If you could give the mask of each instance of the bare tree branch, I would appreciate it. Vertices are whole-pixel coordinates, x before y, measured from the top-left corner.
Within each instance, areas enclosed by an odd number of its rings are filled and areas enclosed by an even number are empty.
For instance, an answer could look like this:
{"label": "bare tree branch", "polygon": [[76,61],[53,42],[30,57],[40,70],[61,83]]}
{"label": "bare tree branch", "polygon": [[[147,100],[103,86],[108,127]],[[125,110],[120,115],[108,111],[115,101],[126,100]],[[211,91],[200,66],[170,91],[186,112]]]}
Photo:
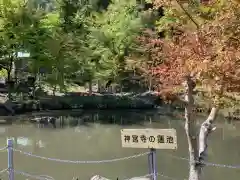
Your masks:
{"label": "bare tree branch", "polygon": [[183,6],[179,1],[180,0],[175,0],[180,7],[189,18],[196,26],[198,30],[199,29],[199,25],[198,24],[190,14]]}
{"label": "bare tree branch", "polygon": [[207,155],[207,139],[209,134],[217,128],[214,125],[213,127],[213,123],[216,118],[217,112],[218,114],[218,109],[217,107],[213,107],[208,117],[202,124],[200,129],[199,138],[199,161],[200,163],[203,162]]}

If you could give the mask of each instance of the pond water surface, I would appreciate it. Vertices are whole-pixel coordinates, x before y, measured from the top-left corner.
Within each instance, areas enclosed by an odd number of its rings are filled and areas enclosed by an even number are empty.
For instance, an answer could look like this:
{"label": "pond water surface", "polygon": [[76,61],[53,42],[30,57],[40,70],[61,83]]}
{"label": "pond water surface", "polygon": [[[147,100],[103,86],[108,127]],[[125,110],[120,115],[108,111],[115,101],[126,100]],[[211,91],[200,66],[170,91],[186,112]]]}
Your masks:
{"label": "pond water surface", "polygon": [[[105,112],[87,112],[77,117],[69,117],[63,116],[59,118],[65,121],[61,126],[57,120],[57,128],[52,128],[50,125],[46,127],[39,126],[35,124],[17,123],[9,125],[0,125],[0,148],[6,146],[6,138],[13,137],[15,141],[14,148],[41,156],[69,160],[102,160],[119,158],[145,152],[148,151],[145,149],[130,149],[121,147],[120,130],[123,128],[174,128],[177,130],[178,146],[178,150],[157,150],[157,162],[158,172],[162,174],[166,177],[159,176],[158,179],[164,180],[168,176],[177,180],[183,180],[187,178],[188,172],[188,161],[177,157],[188,157],[188,148],[184,128],[184,121],[180,118],[160,115],[154,112],[118,111],[119,112],[109,111]],[[18,152],[14,152],[14,166],[15,170],[22,171],[35,175],[47,175],[52,177],[56,180],[70,180],[74,177],[79,177],[79,180],[86,180],[94,175],[98,174],[114,180],[118,178],[121,180],[136,176],[144,175],[148,173],[148,167],[147,156],[140,157],[133,159],[109,163],[83,164],[62,163],[53,161],[44,160],[27,156]],[[222,164],[240,165],[240,123],[228,123],[218,117],[217,126],[217,130],[210,136],[208,153],[210,154],[207,161]],[[224,180],[228,179],[235,180],[240,180],[240,169],[206,166],[204,169],[204,175],[206,180]],[[7,152],[0,152],[0,170],[7,167]],[[18,180],[29,179],[35,178],[27,178],[21,175],[16,174],[14,178]],[[4,180],[8,178],[6,173],[0,176]],[[204,117],[199,117],[199,125]]]}

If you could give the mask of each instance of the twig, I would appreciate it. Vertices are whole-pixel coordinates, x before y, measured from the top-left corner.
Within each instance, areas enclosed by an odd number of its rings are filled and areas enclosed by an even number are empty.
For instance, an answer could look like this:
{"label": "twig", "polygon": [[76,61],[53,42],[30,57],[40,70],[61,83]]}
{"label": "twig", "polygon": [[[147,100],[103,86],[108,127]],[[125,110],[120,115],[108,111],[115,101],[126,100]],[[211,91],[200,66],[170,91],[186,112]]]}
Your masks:
{"label": "twig", "polygon": [[175,0],[180,7],[185,13],[194,24],[196,25],[197,29],[199,29],[199,25],[198,24],[193,18],[190,14],[183,6],[179,1],[180,0]]}

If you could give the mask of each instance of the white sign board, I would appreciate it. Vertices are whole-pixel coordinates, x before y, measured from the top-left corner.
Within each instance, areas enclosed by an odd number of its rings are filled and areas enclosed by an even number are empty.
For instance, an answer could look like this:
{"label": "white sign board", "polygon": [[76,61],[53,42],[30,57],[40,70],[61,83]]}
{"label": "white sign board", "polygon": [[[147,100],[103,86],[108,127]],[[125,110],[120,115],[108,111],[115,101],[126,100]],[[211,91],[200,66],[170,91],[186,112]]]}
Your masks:
{"label": "white sign board", "polygon": [[122,129],[121,131],[121,135],[122,147],[129,148],[144,148],[163,149],[177,149],[177,141],[176,130],[174,129]]}

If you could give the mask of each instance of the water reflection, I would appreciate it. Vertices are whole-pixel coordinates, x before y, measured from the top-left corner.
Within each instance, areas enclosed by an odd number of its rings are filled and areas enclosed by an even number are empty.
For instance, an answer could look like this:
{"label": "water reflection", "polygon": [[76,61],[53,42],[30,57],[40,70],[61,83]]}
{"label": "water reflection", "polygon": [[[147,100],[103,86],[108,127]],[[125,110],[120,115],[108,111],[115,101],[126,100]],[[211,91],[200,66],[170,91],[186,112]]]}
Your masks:
{"label": "water reflection", "polygon": [[[42,128],[40,127],[48,128],[46,127],[60,128],[73,127],[80,126],[82,125],[87,126],[92,123],[107,124],[114,124],[123,126],[126,125],[126,126],[133,125],[142,125],[149,121],[150,125],[153,122],[157,122],[160,115],[159,111],[154,110],[150,111],[142,111],[138,110],[126,111],[110,111],[104,110],[106,111],[85,111],[81,113],[74,115],[67,115],[63,116],[55,115],[48,116],[48,118],[54,118],[55,120],[56,121],[50,123],[49,120],[43,121],[47,118],[45,116],[41,116],[42,120],[41,119],[41,123],[37,123],[37,127]],[[181,116],[175,116],[172,111],[172,116],[168,115],[168,120],[169,125],[171,125],[171,121],[175,119],[175,120],[179,120]],[[39,119],[40,117],[38,116],[37,117],[33,117],[30,119]],[[162,118],[165,116],[161,116]]]}
{"label": "water reflection", "polygon": [[[146,149],[130,149],[121,147],[120,132],[120,128],[173,128],[177,129],[178,145],[177,151],[171,150],[157,150],[158,166],[158,171],[175,178],[181,180],[187,177],[188,171],[188,162],[169,156],[170,153],[175,156],[184,157],[188,156],[186,139],[184,129],[184,123],[179,116],[165,116],[153,111],[144,112],[140,111],[106,111],[102,112],[86,111],[76,115],[67,114],[63,116],[54,116],[56,119],[56,129],[50,124],[25,123],[21,124],[17,123],[0,127],[0,147],[5,146],[7,137],[14,137],[15,141],[15,148],[43,156],[48,157],[73,160],[100,160],[128,156],[146,151]],[[142,157],[130,160],[116,162],[109,164],[71,164],[48,161],[28,157],[15,153],[14,156],[14,164],[16,169],[36,174],[46,174],[53,177],[58,180],[70,180],[74,177],[79,177],[79,179],[88,179],[95,174],[99,174],[114,179],[118,177],[122,179],[130,177],[143,175],[148,173],[147,161],[147,157]],[[240,160],[239,141],[240,132],[239,130],[240,126],[237,122],[226,123],[223,119],[219,119],[216,132],[211,135],[209,147],[209,161],[224,164],[239,164]],[[204,173],[206,179],[226,180],[231,174],[231,180],[238,180],[240,176],[240,170],[214,167],[206,167]],[[7,157],[6,153],[0,153],[0,170],[7,167]],[[199,117],[198,122],[199,126],[204,117]],[[20,180],[25,178],[17,175],[16,178]]]}

